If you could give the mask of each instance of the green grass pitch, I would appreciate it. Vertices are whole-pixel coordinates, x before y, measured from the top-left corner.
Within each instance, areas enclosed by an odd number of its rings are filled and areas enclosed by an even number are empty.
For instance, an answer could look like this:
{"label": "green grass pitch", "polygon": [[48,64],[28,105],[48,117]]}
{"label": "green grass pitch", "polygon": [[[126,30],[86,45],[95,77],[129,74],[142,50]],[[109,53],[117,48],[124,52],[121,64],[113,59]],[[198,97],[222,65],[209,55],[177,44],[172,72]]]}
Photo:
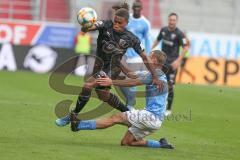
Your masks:
{"label": "green grass pitch", "polygon": [[[122,126],[115,126],[106,130],[90,131],[81,131],[77,133],[70,132],[69,126],[62,128],[55,126],[54,122],[56,118],[54,111],[55,105],[60,101],[64,99],[70,99],[75,100],[77,96],[65,95],[53,91],[49,86],[48,81],[49,75],[41,75],[25,72],[8,72],[0,71],[0,160],[68,160],[83,160],[87,159],[92,160],[125,160],[129,159],[148,160],[154,160],[158,159],[165,160],[240,160],[240,88],[235,88],[186,85],[177,85],[175,95],[174,111],[175,115],[182,115],[182,117],[166,119],[159,131],[148,138],[158,139],[165,136],[177,148],[174,150],[154,149],[130,147],[120,147],[120,141],[127,129]],[[67,82],[74,84],[82,84],[82,79],[73,76],[68,78]],[[85,109],[85,111],[93,108],[99,101],[93,98]],[[137,99],[137,106],[144,107],[144,99]],[[118,112],[113,111],[106,116]]]}

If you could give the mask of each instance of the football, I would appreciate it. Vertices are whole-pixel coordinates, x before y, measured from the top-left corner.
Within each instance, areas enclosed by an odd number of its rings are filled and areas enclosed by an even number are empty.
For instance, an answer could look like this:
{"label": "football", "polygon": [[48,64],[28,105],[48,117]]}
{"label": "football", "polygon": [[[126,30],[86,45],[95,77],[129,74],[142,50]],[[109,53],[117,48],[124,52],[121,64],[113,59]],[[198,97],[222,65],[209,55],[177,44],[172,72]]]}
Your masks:
{"label": "football", "polygon": [[97,14],[95,10],[91,8],[87,7],[83,7],[85,8],[80,9],[77,16],[78,23],[83,26],[88,25],[90,26],[96,22],[97,18]]}

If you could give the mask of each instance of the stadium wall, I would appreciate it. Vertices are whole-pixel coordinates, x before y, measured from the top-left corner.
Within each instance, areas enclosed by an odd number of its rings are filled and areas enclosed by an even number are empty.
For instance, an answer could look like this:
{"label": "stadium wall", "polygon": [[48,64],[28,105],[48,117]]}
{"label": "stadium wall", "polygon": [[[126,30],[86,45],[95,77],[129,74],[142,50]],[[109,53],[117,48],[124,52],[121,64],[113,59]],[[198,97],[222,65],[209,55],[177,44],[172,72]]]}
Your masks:
{"label": "stadium wall", "polygon": [[[29,70],[38,73],[46,73],[53,70],[54,68],[68,59],[76,55],[73,49],[74,45],[74,39],[78,31],[77,27],[69,25],[56,23],[36,23],[0,22],[0,70],[7,70],[11,71],[22,70]],[[229,86],[240,87],[240,36],[227,35],[222,34],[198,33],[191,32],[187,33],[191,43],[190,56],[185,67],[197,78],[194,83],[186,74],[182,76],[181,83],[209,84],[218,85],[225,85]],[[74,72],[78,75],[85,75],[84,65],[86,67],[86,62],[83,61],[84,57],[80,57],[78,60],[80,68],[82,68]],[[158,34],[159,30],[151,30],[151,39],[154,40]],[[77,62],[71,66],[68,67],[76,67]],[[157,47],[161,49],[161,44]]]}

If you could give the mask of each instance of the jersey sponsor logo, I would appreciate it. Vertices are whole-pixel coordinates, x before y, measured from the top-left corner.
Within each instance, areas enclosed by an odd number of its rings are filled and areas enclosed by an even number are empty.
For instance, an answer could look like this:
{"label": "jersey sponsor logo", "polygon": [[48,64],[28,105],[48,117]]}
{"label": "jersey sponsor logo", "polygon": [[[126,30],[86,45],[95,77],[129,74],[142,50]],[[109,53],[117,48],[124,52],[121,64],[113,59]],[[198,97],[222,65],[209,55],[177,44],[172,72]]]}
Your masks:
{"label": "jersey sponsor logo", "polygon": [[164,44],[169,46],[173,46],[175,44],[172,42],[167,40],[163,40],[163,42]]}
{"label": "jersey sponsor logo", "polygon": [[113,53],[118,54],[122,54],[125,52],[121,49],[116,47],[116,43],[113,41],[108,41],[110,42],[104,41],[103,40],[102,50],[104,53],[109,54],[113,54]]}
{"label": "jersey sponsor logo", "polygon": [[110,32],[107,31],[106,33],[108,37],[112,37],[111,36]]}
{"label": "jersey sponsor logo", "polygon": [[127,43],[124,39],[120,39],[119,42],[119,46],[122,48],[128,48],[128,44]]}
{"label": "jersey sponsor logo", "polygon": [[176,34],[172,33],[171,35],[171,39],[174,40],[176,38]]}

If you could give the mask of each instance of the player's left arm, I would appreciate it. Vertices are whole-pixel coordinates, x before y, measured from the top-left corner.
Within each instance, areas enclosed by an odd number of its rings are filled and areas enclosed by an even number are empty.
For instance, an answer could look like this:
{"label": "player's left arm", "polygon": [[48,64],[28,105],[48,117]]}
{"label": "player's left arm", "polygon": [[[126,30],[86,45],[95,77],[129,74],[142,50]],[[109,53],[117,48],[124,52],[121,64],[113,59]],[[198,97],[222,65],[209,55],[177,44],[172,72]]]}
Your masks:
{"label": "player's left arm", "polygon": [[163,85],[162,81],[159,80],[156,72],[155,67],[154,67],[152,62],[151,59],[148,58],[145,52],[146,51],[142,51],[140,55],[140,56],[142,59],[144,63],[147,68],[151,73],[153,78],[152,79],[152,84],[157,85],[158,89],[161,90],[163,89]]}
{"label": "player's left arm", "polygon": [[184,34],[185,33],[180,32],[179,35],[179,43],[182,48],[182,50],[179,56],[182,60],[183,59],[188,51],[189,47],[187,44],[188,39],[187,38]]}
{"label": "player's left arm", "polygon": [[[101,86],[109,86],[113,85],[121,87],[130,87],[134,86],[145,85],[152,84],[152,79],[153,81],[151,74],[147,74],[149,75],[144,75],[140,76],[136,79],[117,80],[113,80],[108,77],[100,78],[97,79],[97,84]],[[163,87],[161,91],[160,92],[160,93],[167,92],[168,90],[168,85],[167,81],[161,80],[159,81],[161,81],[163,85],[162,87]]]}
{"label": "player's left arm", "polygon": [[174,70],[175,70],[180,66],[182,61],[186,54],[189,48],[187,44],[187,39],[185,35],[181,32],[179,34],[178,41],[180,42],[178,42],[182,48],[182,50],[180,54],[179,55],[179,56],[171,65],[173,69]]}
{"label": "player's left arm", "polygon": [[81,31],[85,33],[92,31],[98,30],[96,29],[98,28],[94,25],[88,26],[90,25],[83,25],[85,26],[81,26]]}
{"label": "player's left arm", "polygon": [[141,46],[140,40],[138,38],[134,38],[133,41],[133,46],[132,46],[133,48],[139,55],[142,59],[144,63],[147,68],[151,73],[153,78],[152,79],[152,83],[158,86],[159,90],[162,90],[163,86],[162,82],[159,80],[156,72],[152,62],[147,56],[145,51]]}

